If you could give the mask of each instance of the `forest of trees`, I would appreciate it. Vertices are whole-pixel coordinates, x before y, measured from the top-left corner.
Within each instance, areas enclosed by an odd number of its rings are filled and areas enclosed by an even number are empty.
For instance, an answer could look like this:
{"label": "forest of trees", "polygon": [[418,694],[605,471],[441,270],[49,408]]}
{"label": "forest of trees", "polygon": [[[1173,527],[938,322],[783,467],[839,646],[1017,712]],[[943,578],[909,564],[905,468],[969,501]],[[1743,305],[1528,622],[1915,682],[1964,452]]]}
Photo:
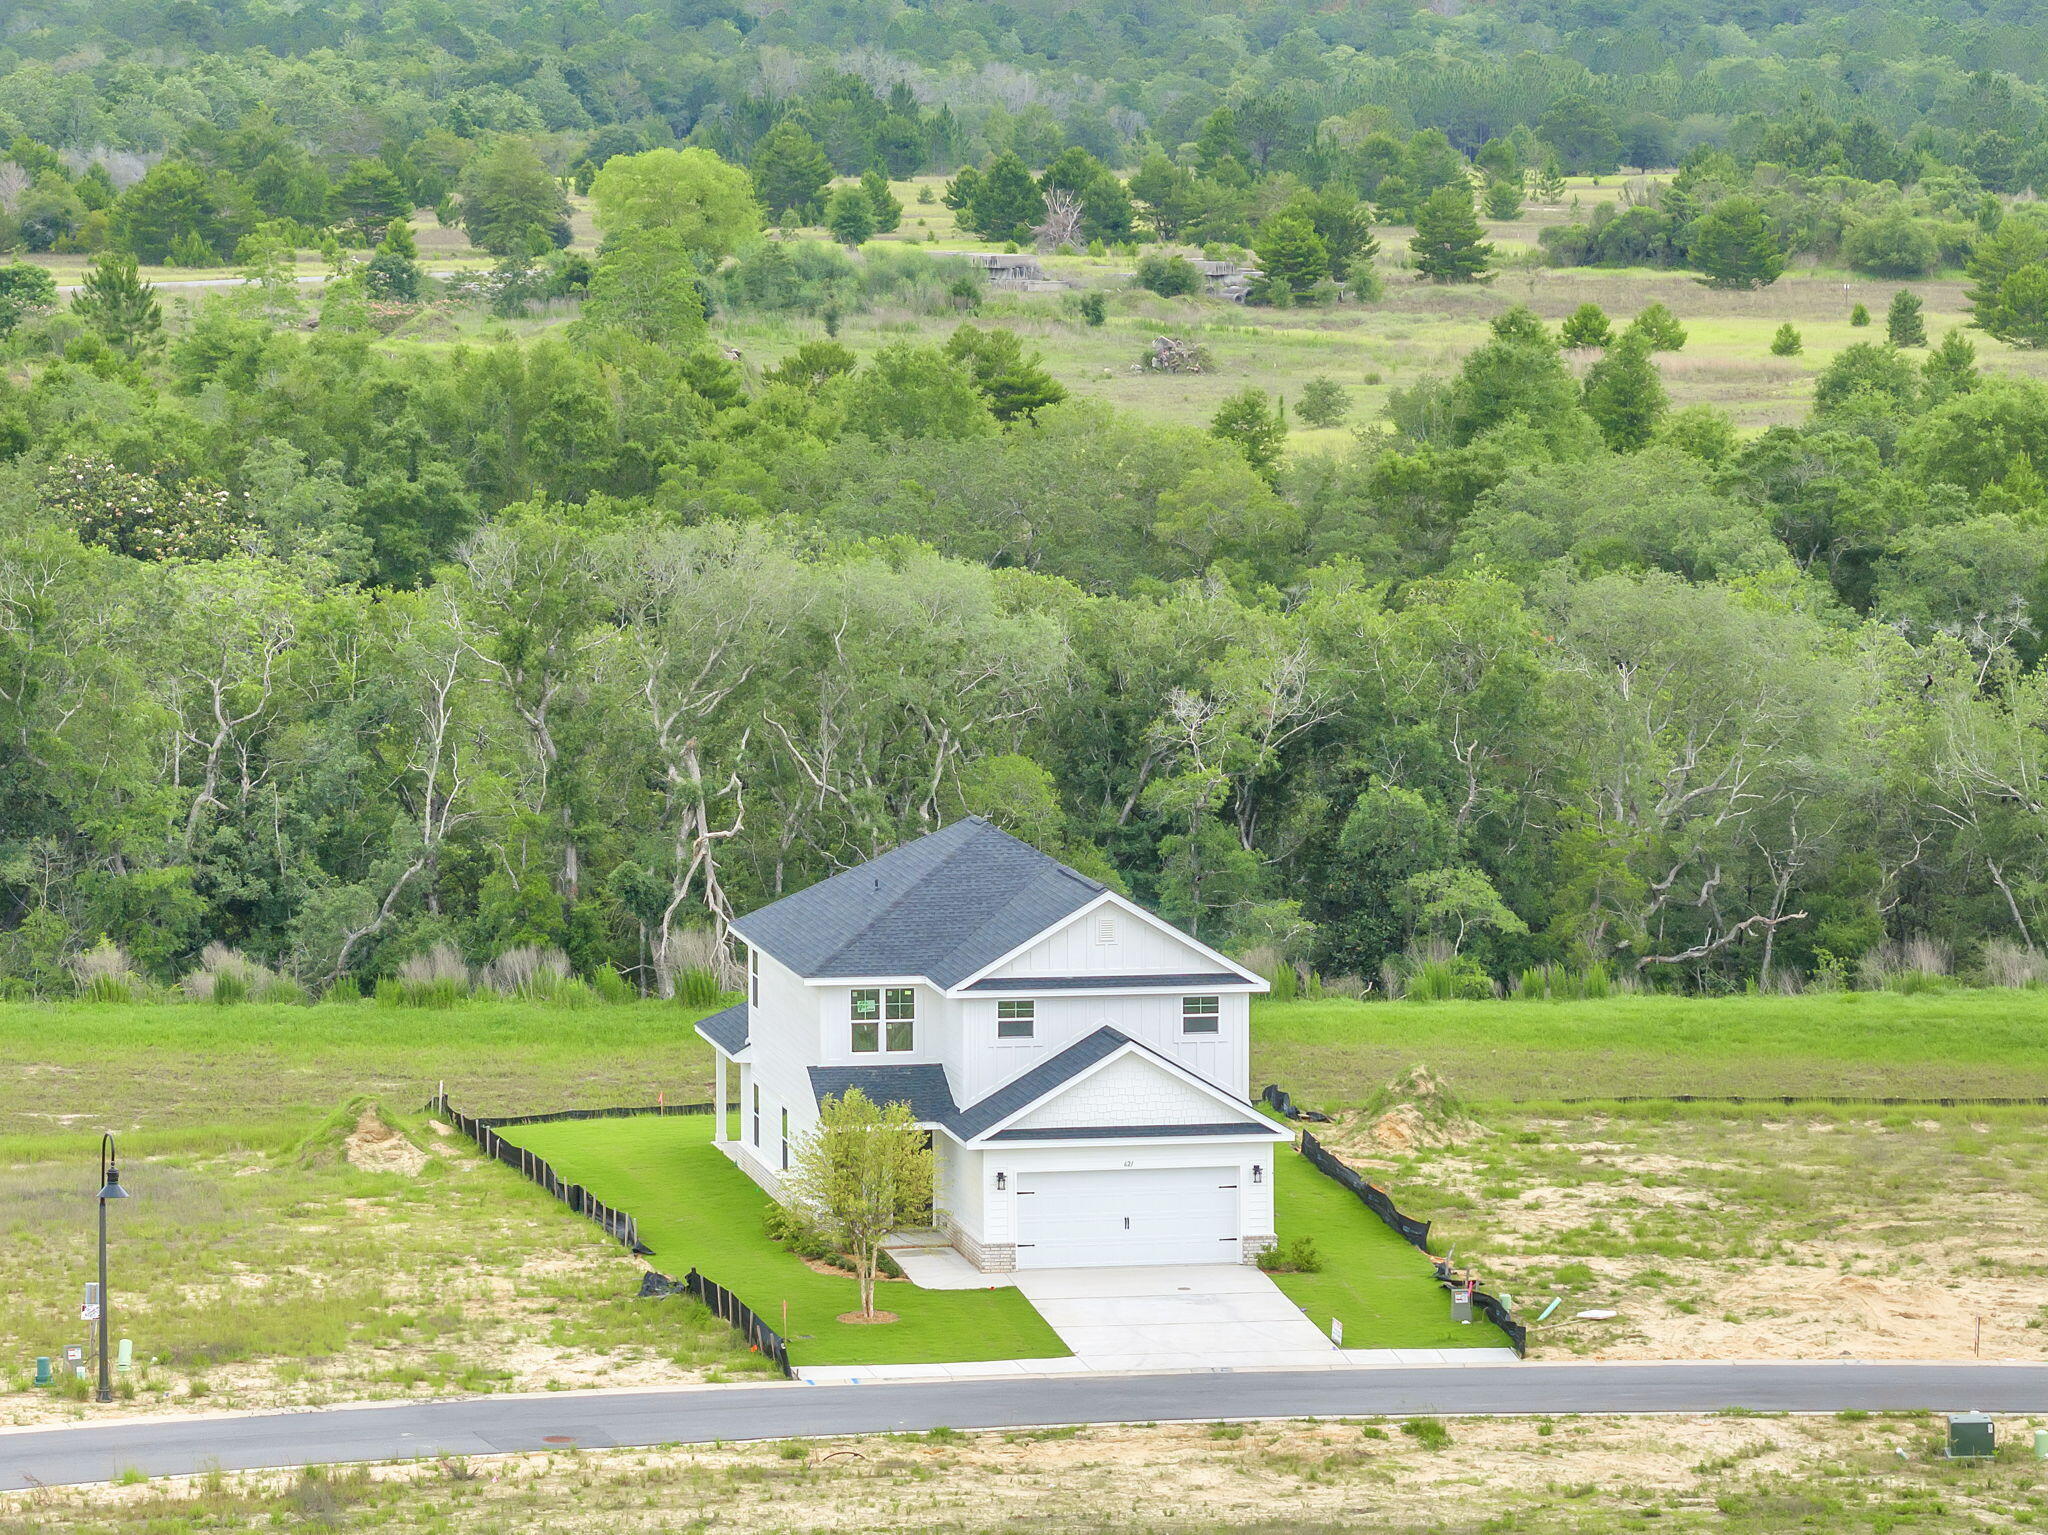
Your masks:
{"label": "forest of trees", "polygon": [[[531,943],[659,985],[678,936],[972,810],[1130,891],[1207,939],[1377,984],[1430,956],[1474,994],[1545,962],[1661,987],[1716,989],[1877,973],[1910,941],[2000,976],[2035,975],[2048,933],[2048,387],[1984,375],[1963,332],[1927,337],[1913,294],[1822,373],[1810,418],[1745,440],[1718,410],[1668,408],[1655,358],[1684,344],[1684,315],[1577,313],[1561,333],[1518,307],[1449,375],[1402,390],[1343,452],[1287,455],[1277,402],[1246,390],[1204,432],[1076,403],[1012,331],[966,318],[942,345],[894,340],[866,358],[821,338],[756,377],[708,342],[707,307],[834,309],[884,289],[933,310],[972,306],[971,274],[920,252],[761,239],[787,211],[871,228],[893,200],[880,177],[824,195],[834,174],[946,169],[961,217],[999,239],[1067,193],[1086,237],[1252,241],[1273,303],[1373,285],[1374,222],[1413,217],[1421,275],[1457,282],[1485,267],[1473,199],[1612,161],[1686,163],[1656,194],[1566,233],[1552,258],[1596,261],[1620,224],[1718,282],[1769,282],[1788,253],[1889,221],[1972,269],[1979,325],[2008,339],[2048,338],[2048,227],[2012,196],[2043,171],[2032,13],[1898,19],[1862,7],[1644,15],[1633,32],[1572,6],[1517,4],[1449,19],[1403,5],[1147,16],[1003,7],[438,6],[272,7],[47,3],[0,48],[8,242],[97,252],[68,306],[37,265],[0,273],[0,989],[65,991],[69,958],[105,939],[164,981],[217,941],[313,982],[378,976],[442,941],[480,959]],[[490,303],[577,298],[575,320],[527,342],[426,347],[386,338],[426,289],[407,216],[434,206],[502,260]],[[251,281],[169,319],[137,263],[236,261]],[[311,241],[373,249],[309,300],[284,263]],[[566,180],[589,194],[604,243],[595,257],[565,252]]]}

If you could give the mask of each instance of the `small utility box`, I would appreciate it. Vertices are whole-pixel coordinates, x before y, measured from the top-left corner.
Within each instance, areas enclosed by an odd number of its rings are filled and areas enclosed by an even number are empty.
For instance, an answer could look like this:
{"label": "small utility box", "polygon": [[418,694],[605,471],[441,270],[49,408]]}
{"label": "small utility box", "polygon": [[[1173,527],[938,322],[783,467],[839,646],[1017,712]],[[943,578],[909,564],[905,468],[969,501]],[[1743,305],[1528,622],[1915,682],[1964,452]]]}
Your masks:
{"label": "small utility box", "polygon": [[1471,1291],[1463,1286],[1456,1286],[1450,1293],[1450,1318],[1453,1323],[1468,1324],[1473,1320],[1473,1304]]}
{"label": "small utility box", "polygon": [[1946,1454],[1949,1459],[1983,1459],[1996,1458],[1995,1425],[1990,1416],[1975,1412],[1951,1414],[1947,1417],[1948,1438]]}

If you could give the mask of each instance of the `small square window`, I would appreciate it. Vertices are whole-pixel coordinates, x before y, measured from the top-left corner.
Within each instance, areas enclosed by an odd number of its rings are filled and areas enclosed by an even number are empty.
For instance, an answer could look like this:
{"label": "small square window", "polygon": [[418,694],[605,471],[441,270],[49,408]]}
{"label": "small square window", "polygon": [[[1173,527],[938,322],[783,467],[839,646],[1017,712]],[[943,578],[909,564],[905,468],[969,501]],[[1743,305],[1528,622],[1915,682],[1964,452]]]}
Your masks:
{"label": "small square window", "polygon": [[1220,1033],[1220,998],[1213,996],[1200,997],[1184,997],[1182,1001],[1182,1033],[1188,1035]]}
{"label": "small square window", "polygon": [[997,1017],[996,1038],[1001,1039],[1032,1039],[1035,1034],[1035,1002],[1027,1000],[1002,1000],[997,1002]]}

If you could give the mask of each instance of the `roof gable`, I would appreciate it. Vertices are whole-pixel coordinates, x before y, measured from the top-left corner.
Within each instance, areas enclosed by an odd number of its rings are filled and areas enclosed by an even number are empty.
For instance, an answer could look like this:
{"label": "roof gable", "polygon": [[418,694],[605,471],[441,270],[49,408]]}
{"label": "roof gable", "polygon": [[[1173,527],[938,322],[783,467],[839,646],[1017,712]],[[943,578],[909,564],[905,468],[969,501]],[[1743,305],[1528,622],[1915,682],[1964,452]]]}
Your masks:
{"label": "roof gable", "polygon": [[925,975],[942,988],[954,986],[1097,898],[1105,887],[979,818],[971,816],[748,914],[733,925],[738,934],[806,979]]}
{"label": "roof gable", "polygon": [[[1167,1126],[1215,1123],[1230,1116],[1215,1093],[1170,1070],[1143,1050],[1132,1050],[1054,1090],[1005,1127],[1005,1131],[1051,1131],[1101,1126]],[[1251,1113],[1243,1114],[1246,1129],[1253,1128]]]}

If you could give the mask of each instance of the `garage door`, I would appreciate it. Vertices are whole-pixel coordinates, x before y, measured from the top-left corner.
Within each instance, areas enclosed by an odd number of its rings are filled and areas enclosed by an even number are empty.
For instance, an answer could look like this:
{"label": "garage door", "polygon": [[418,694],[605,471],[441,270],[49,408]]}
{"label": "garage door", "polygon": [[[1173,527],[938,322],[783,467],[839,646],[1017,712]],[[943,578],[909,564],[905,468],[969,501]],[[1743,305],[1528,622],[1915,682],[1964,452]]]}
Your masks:
{"label": "garage door", "polygon": [[1018,1178],[1018,1266],[1025,1268],[1049,1268],[1192,1263],[1230,1263],[1239,1261],[1239,1174],[1236,1168],[1130,1169],[1020,1174]]}

